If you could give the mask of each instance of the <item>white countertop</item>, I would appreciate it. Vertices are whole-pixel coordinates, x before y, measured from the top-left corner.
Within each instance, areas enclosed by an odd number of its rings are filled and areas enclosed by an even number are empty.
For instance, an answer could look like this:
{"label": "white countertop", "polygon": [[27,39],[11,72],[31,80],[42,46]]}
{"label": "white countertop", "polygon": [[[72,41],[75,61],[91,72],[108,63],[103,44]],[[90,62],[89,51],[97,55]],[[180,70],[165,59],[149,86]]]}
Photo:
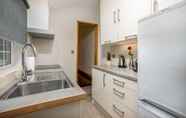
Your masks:
{"label": "white countertop", "polygon": [[[7,116],[5,115],[11,113],[11,115],[18,111],[19,112],[23,112],[19,109],[26,109],[29,107],[35,108],[38,110],[42,109],[44,108],[39,108],[42,106],[38,106],[50,102],[50,104],[54,103],[55,105],[55,101],[58,101],[66,103],[67,100],[71,100],[73,97],[73,100],[79,100],[85,98],[86,94],[85,91],[80,88],[77,84],[72,84],[74,85],[70,88],[60,89],[46,92],[35,94],[25,96],[17,97],[9,99],[4,100],[0,100],[0,117],[3,116]],[[47,70],[36,71],[39,72],[51,72],[62,71],[59,69],[60,70],[53,69],[55,70]],[[48,107],[44,105],[41,107]],[[8,88],[10,88],[9,86]]]}
{"label": "white countertop", "polygon": [[76,96],[87,94],[79,87],[75,87],[71,88],[63,89],[47,92],[36,94],[20,97],[15,98],[6,100],[1,100],[0,103],[0,113],[1,113],[17,109],[30,106],[39,104],[51,101],[53,101],[66,98]]}

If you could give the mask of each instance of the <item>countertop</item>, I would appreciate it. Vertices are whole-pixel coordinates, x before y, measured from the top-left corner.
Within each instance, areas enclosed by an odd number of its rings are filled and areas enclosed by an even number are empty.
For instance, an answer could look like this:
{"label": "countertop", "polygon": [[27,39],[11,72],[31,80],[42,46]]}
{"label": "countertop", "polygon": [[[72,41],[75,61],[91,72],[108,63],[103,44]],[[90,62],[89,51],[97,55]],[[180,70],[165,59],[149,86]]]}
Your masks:
{"label": "countertop", "polygon": [[[60,89],[52,91],[35,94],[19,97],[14,98],[5,100],[0,100],[0,118],[8,118],[22,115],[34,112],[45,109],[61,106],[68,103],[75,102],[82,100],[86,98],[86,93],[76,84],[74,84],[72,88]],[[48,73],[48,70],[47,71]]]}
{"label": "countertop", "polygon": [[57,90],[49,92],[42,93],[20,97],[15,98],[11,99],[5,100],[0,101],[0,116],[1,118],[5,118],[22,115],[33,112],[45,109],[54,107],[61,106],[65,104],[73,102],[82,100],[82,99],[86,98],[86,95],[84,91],[79,87],[74,87],[72,88]]}
{"label": "countertop", "polygon": [[94,65],[93,68],[106,72],[114,75],[117,76],[127,79],[133,81],[137,82],[137,73],[132,70],[120,68],[116,67],[118,66],[114,66],[100,65]]}

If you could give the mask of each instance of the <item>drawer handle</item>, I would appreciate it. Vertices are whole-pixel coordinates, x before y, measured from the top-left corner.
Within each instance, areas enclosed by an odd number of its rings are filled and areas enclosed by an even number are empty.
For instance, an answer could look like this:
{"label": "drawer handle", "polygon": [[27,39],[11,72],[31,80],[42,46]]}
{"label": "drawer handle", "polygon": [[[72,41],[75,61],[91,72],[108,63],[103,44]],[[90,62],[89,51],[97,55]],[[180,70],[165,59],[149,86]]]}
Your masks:
{"label": "drawer handle", "polygon": [[113,91],[114,94],[123,99],[125,97],[125,93],[119,91],[114,88]]}
{"label": "drawer handle", "polygon": [[124,88],[125,84],[125,82],[120,81],[116,79],[113,79],[113,83],[118,86]]}
{"label": "drawer handle", "polygon": [[103,77],[103,87],[104,89],[106,85],[105,80],[106,74],[104,74]]}
{"label": "drawer handle", "polygon": [[125,112],[121,111],[120,109],[115,106],[117,105],[113,105],[113,111],[115,111],[115,112],[120,118],[124,118]]}
{"label": "drawer handle", "polygon": [[116,14],[117,16],[115,9],[113,12],[113,23],[116,24],[117,23],[116,18]]}

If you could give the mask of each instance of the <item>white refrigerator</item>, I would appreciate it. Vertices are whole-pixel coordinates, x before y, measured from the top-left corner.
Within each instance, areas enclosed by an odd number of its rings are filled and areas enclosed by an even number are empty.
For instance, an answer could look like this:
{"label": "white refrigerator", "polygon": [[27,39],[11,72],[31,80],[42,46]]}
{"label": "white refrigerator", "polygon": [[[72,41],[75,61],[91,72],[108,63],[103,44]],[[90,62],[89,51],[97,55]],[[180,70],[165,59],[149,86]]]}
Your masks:
{"label": "white refrigerator", "polygon": [[138,75],[139,89],[139,117],[142,118],[186,118],[186,0],[185,0],[171,7],[153,15],[143,19],[139,21],[139,38],[138,45],[139,71]]}

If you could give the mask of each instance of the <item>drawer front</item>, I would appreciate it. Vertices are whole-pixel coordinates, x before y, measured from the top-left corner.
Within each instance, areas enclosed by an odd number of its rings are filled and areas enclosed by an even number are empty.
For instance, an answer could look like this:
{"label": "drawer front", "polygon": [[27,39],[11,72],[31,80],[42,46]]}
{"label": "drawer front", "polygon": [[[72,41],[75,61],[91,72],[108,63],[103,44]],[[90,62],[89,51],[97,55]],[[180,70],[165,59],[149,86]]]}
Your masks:
{"label": "drawer front", "polygon": [[114,87],[113,90],[113,101],[126,106],[132,110],[135,111],[137,111],[137,92],[133,91],[129,89],[121,89],[118,87]]}
{"label": "drawer front", "polygon": [[116,102],[114,105],[113,103],[112,109],[113,107],[112,111],[113,110],[112,114],[112,118],[137,118],[137,113],[132,111],[126,107],[118,104]]}
{"label": "drawer front", "polygon": [[119,77],[115,76],[112,76],[113,83],[113,87],[118,86],[116,87],[124,88],[133,89],[131,90],[137,91],[137,82],[131,81],[124,78]]}

